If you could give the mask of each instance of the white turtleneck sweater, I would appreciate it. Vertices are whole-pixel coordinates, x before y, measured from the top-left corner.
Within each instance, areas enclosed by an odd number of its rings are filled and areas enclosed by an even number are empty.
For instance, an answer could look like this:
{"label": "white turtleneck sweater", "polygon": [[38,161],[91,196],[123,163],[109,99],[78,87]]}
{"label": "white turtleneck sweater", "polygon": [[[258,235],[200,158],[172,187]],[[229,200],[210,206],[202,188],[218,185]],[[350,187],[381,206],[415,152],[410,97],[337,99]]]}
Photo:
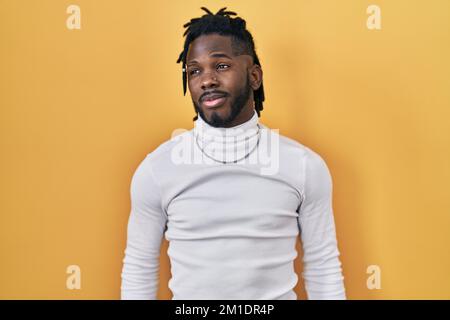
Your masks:
{"label": "white turtleneck sweater", "polygon": [[199,117],[192,130],[187,130],[173,137],[148,154],[136,169],[131,181],[131,211],[128,223],[127,244],[123,261],[121,299],[156,299],[159,282],[159,255],[163,235],[169,242],[168,254],[171,266],[171,277],[168,284],[174,299],[252,299],[257,300],[298,299],[293,289],[299,280],[294,268],[294,260],[298,254],[295,247],[297,237],[300,236],[303,249],[303,277],[308,299],[346,299],[332,207],[332,180],[327,165],[319,155],[307,147],[261,124],[256,112],[250,120],[233,128],[213,128]]}

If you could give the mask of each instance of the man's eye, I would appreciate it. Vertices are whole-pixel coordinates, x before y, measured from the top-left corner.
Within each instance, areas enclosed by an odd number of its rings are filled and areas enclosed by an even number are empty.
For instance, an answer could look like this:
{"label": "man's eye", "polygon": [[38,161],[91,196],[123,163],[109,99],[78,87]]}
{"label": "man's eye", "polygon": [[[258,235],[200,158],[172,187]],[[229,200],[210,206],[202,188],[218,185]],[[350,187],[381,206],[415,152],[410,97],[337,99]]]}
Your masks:
{"label": "man's eye", "polygon": [[[230,66],[229,65],[223,64],[219,64],[217,67],[217,68],[222,69],[226,69]],[[224,68],[221,68],[222,67]]]}
{"label": "man's eye", "polygon": [[196,71],[200,71],[197,69],[193,69],[189,71],[189,75],[194,75]]}

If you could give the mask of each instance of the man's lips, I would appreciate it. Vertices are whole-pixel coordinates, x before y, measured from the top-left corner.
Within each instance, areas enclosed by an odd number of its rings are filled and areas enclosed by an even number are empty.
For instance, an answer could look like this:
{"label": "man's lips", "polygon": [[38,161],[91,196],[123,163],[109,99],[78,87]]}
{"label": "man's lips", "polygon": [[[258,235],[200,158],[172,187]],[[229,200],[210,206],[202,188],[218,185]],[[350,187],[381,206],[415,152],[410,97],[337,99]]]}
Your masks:
{"label": "man's lips", "polygon": [[226,99],[226,95],[222,94],[212,94],[207,96],[206,96],[202,99],[202,103],[205,107],[209,108],[221,106],[225,101]]}

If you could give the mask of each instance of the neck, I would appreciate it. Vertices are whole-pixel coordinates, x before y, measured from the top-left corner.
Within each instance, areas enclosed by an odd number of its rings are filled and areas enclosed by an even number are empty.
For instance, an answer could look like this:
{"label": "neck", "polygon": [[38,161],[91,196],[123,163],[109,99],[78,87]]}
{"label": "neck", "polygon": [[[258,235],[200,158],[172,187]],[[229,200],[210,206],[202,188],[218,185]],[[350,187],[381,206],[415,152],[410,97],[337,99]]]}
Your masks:
{"label": "neck", "polygon": [[241,134],[245,131],[257,129],[257,125],[259,122],[259,118],[257,114],[256,110],[252,109],[250,115],[246,116],[244,120],[230,126],[224,127],[216,127],[212,126],[206,122],[199,116],[195,122],[194,126],[194,130],[203,134],[219,135],[234,136]]}
{"label": "neck", "polygon": [[237,126],[250,120],[256,112],[254,108],[247,108],[247,107],[242,110],[242,111],[232,122],[227,125],[223,126],[226,128],[231,128]]}

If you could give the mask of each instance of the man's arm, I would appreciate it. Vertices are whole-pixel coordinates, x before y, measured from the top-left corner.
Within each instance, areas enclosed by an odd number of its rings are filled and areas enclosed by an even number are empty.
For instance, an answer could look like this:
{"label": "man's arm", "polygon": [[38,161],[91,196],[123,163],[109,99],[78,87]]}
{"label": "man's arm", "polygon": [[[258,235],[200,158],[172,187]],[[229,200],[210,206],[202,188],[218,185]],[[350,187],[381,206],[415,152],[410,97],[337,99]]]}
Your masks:
{"label": "man's arm", "polygon": [[131,202],[131,210],[128,223],[127,244],[123,261],[121,292],[121,300],[155,300],[159,282],[159,259],[161,243],[166,226],[167,216],[161,207],[161,191],[157,183],[154,178],[149,156],[147,156],[141,163],[136,170],[132,178],[130,190]]}
{"label": "man's arm", "polygon": [[319,300],[324,299],[346,299],[341,263],[339,259],[340,254],[338,250],[332,204],[332,181],[330,173],[326,164],[320,156],[308,147],[304,159],[303,167],[305,171],[303,175],[304,179],[303,201],[300,208],[298,221],[303,248],[303,276],[307,293],[309,299]]}

